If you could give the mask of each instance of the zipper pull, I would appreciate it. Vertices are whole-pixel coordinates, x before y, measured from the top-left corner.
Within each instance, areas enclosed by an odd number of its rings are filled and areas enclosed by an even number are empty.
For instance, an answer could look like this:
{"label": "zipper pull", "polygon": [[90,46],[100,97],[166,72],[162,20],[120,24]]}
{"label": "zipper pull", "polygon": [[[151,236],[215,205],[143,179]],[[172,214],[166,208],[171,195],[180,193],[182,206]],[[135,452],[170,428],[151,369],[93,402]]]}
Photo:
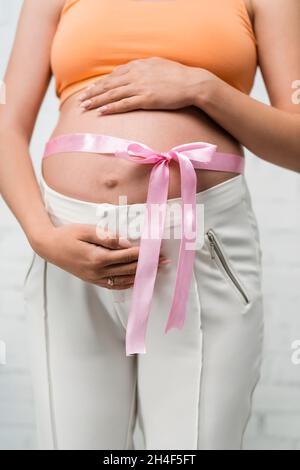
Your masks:
{"label": "zipper pull", "polygon": [[212,261],[213,260],[215,259],[215,248],[214,239],[212,235],[208,231],[207,236],[208,236],[210,251]]}
{"label": "zipper pull", "polygon": [[210,249],[211,259],[214,260],[215,258],[215,251],[214,244],[211,240],[210,245]]}

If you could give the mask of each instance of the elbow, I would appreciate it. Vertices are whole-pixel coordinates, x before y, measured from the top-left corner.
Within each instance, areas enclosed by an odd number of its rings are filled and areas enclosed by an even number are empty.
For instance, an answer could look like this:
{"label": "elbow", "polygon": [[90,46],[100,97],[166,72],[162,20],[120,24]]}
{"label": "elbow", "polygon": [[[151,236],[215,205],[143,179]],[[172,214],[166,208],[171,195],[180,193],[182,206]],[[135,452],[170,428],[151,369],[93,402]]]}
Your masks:
{"label": "elbow", "polygon": [[6,104],[3,105],[0,105],[0,137],[2,141],[3,137],[5,139],[8,137],[15,136],[23,138],[30,141],[33,130],[30,121],[26,119],[23,113],[19,114]]}
{"label": "elbow", "polygon": [[23,127],[18,124],[18,123],[0,119],[0,142],[6,141],[8,138],[11,142],[12,141],[17,138],[18,139],[24,139],[28,144],[30,141],[30,136]]}

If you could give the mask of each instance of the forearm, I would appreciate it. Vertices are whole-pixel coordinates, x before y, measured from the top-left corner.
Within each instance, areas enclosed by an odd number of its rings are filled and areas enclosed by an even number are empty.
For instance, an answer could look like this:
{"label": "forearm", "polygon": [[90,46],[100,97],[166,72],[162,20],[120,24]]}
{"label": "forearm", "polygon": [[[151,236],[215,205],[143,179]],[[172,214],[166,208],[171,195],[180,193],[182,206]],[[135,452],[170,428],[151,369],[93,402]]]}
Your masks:
{"label": "forearm", "polygon": [[39,187],[29,153],[27,140],[20,133],[7,130],[1,130],[0,137],[0,193],[22,227],[30,243],[34,248],[38,243],[39,239],[52,229],[53,225],[44,207]]}
{"label": "forearm", "polygon": [[194,104],[205,112],[244,146],[256,155],[267,161],[295,171],[300,171],[300,114],[283,111],[260,102],[234,88],[217,78],[205,81],[195,89]]}

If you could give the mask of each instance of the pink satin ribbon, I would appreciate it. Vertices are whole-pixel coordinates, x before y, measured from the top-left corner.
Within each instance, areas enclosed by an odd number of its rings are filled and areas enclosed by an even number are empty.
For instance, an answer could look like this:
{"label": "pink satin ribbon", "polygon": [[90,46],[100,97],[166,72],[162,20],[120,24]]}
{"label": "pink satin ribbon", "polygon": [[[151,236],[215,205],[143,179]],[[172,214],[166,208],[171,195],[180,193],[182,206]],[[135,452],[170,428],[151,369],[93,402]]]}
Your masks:
{"label": "pink satin ribbon", "polygon": [[[79,133],[63,135],[53,138],[46,144],[44,158],[57,153],[68,152],[108,153],[141,164],[149,164],[153,165],[150,177],[146,206],[144,227],[141,235],[139,256],[132,296],[132,302],[128,318],[126,336],[126,356],[146,352],[145,341],[147,326],[158,266],[166,213],[169,181],[169,163],[172,159],[179,164],[181,177],[182,216],[181,221],[181,238],[175,285],[172,303],[164,333],[175,327],[181,329],[185,321],[190,282],[192,277],[195,254],[195,249],[187,249],[186,243],[195,243],[197,231],[196,222],[196,191],[197,181],[195,169],[201,169],[239,173],[243,173],[244,167],[244,158],[238,155],[221,153],[217,152],[217,146],[208,143],[194,142],[177,146],[166,152],[158,152],[141,143],[102,134]],[[160,207],[161,218],[154,237],[149,237],[151,225],[151,208],[153,204]]]}

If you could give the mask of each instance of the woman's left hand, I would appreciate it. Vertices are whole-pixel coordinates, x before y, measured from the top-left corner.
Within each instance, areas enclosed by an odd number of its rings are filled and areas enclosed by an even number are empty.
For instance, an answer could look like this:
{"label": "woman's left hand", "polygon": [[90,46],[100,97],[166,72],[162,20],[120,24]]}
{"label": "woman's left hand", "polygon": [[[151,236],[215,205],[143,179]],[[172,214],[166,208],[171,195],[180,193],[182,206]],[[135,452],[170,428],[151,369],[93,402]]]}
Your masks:
{"label": "woman's left hand", "polygon": [[98,108],[99,114],[111,114],[122,113],[138,109],[177,109],[193,105],[195,94],[200,82],[203,78],[209,78],[213,75],[206,70],[194,67],[190,67],[170,60],[158,57],[150,57],[152,58],[134,60],[126,64],[116,67],[113,72],[101,79],[94,82],[94,84],[86,89],[79,97],[80,106],[87,110]]}

